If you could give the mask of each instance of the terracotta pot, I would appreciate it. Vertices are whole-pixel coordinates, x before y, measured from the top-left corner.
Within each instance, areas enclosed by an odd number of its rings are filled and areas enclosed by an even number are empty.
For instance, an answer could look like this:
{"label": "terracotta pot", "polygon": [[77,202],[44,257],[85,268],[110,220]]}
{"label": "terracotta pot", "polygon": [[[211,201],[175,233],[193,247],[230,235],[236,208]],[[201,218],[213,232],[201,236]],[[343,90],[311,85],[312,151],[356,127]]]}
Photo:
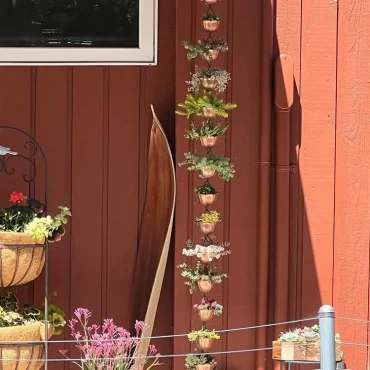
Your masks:
{"label": "terracotta pot", "polygon": [[206,253],[203,253],[200,258],[201,262],[205,264],[211,263],[210,262],[208,256]]}
{"label": "terracotta pot", "polygon": [[212,364],[202,364],[196,365],[196,370],[214,370],[217,364],[218,363],[214,363]]}
{"label": "terracotta pot", "polygon": [[211,281],[198,281],[198,287],[201,293],[207,293],[211,290],[213,285]]}
{"label": "terracotta pot", "polygon": [[201,222],[200,224],[199,222],[200,230],[206,235],[214,232],[216,225],[216,223]]}
{"label": "terracotta pot", "polygon": [[210,90],[214,90],[217,86],[217,80],[214,78],[203,78],[202,81],[202,85],[205,89]]}
{"label": "terracotta pot", "polygon": [[213,169],[205,167],[201,169],[201,172],[204,178],[211,178],[215,173],[215,169]]}
{"label": "terracotta pot", "polygon": [[214,340],[215,339],[203,338],[198,338],[197,341],[198,346],[200,349],[207,350],[211,348],[213,344]]}
{"label": "terracotta pot", "polygon": [[217,137],[213,136],[205,136],[207,137],[202,137],[201,136],[200,141],[202,145],[202,146],[207,147],[212,147],[216,144],[217,140]]}
{"label": "terracotta pot", "polygon": [[220,22],[219,20],[203,20],[203,27],[205,31],[209,32],[213,32],[215,31],[219,28]]}
{"label": "terracotta pot", "polygon": [[[12,345],[0,344],[0,353],[2,361],[2,370],[39,370],[44,364],[44,344],[16,344]],[[0,328],[0,341],[6,341],[11,342],[24,341],[33,342],[45,340],[45,325],[41,322],[35,322],[34,324]],[[48,332],[48,338],[52,336],[54,329],[50,324]],[[15,361],[21,357],[22,361]]]}
{"label": "terracotta pot", "polygon": [[211,61],[215,61],[217,58],[219,54],[219,50],[217,50],[209,49],[208,52],[202,55],[203,59],[204,59],[210,62]]}
{"label": "terracotta pot", "polygon": [[216,116],[216,112],[214,108],[211,108],[205,107],[203,108],[202,109],[202,113],[204,118],[214,118]]}
{"label": "terracotta pot", "polygon": [[25,233],[0,232],[0,288],[25,284],[37,278],[41,273],[45,263],[45,252],[43,242],[37,242],[29,235]]}
{"label": "terracotta pot", "polygon": [[198,311],[198,315],[201,320],[201,321],[206,322],[212,319],[214,313],[213,310],[212,310],[203,309]]}
{"label": "terracotta pot", "polygon": [[200,194],[199,197],[200,203],[205,206],[207,206],[213,204],[216,199],[216,194]]}

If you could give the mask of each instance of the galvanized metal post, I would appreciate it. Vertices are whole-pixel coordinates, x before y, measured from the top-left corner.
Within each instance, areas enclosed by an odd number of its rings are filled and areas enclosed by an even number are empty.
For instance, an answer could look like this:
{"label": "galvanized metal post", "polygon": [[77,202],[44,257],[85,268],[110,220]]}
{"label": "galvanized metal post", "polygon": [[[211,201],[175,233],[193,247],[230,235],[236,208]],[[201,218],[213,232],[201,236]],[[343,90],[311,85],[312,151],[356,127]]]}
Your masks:
{"label": "galvanized metal post", "polygon": [[320,308],[318,314],[319,318],[320,334],[320,340],[321,370],[336,370],[336,364],[335,341],[335,326],[334,321],[335,315],[334,308],[329,305],[325,305]]}

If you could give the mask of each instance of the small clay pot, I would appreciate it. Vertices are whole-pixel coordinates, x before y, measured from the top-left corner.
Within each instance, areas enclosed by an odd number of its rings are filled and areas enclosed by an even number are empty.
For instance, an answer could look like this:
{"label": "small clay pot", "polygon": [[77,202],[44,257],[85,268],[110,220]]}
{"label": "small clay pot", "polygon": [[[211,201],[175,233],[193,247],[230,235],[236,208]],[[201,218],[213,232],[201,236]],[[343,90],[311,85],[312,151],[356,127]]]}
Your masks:
{"label": "small clay pot", "polygon": [[208,32],[212,32],[216,31],[219,27],[220,25],[220,21],[218,20],[203,20],[203,26],[204,30]]}
{"label": "small clay pot", "polygon": [[210,90],[214,90],[217,86],[217,80],[214,78],[203,78],[202,81],[202,85],[205,89]]}
{"label": "small clay pot", "polygon": [[214,364],[200,364],[196,365],[196,370],[214,370],[216,366],[217,363],[212,363]]}
{"label": "small clay pot", "polygon": [[200,319],[202,322],[206,322],[212,319],[214,313],[213,310],[212,310],[203,309],[198,311],[198,315]]}
{"label": "small clay pot", "polygon": [[215,136],[205,136],[207,137],[202,137],[201,136],[200,141],[202,145],[202,146],[207,147],[212,147],[216,144],[217,140],[217,137]]}
{"label": "small clay pot", "polygon": [[205,206],[207,206],[213,204],[216,198],[216,194],[199,194],[199,199],[201,204]]}
{"label": "small clay pot", "polygon": [[213,4],[217,2],[217,0],[206,0],[204,1],[208,4]]}
{"label": "small clay pot", "polygon": [[206,264],[210,263],[208,256],[206,253],[202,253],[202,256],[201,254],[200,259],[202,263]]}
{"label": "small clay pot", "polygon": [[214,340],[215,339],[205,338],[198,338],[197,341],[198,346],[200,349],[207,350],[211,348],[213,344]]}
{"label": "small clay pot", "polygon": [[199,291],[203,293],[207,293],[211,290],[213,285],[211,281],[198,281],[198,285]]}
{"label": "small clay pot", "polygon": [[203,59],[204,59],[209,62],[211,61],[215,61],[218,57],[219,53],[219,50],[209,49],[206,53],[202,55]]}
{"label": "small clay pot", "polygon": [[212,107],[205,107],[203,108],[202,109],[202,113],[204,118],[214,118],[216,116],[216,112],[214,108]]}
{"label": "small clay pot", "polygon": [[207,235],[214,232],[216,225],[216,223],[201,222],[200,224],[199,222],[200,229],[203,233]]}
{"label": "small clay pot", "polygon": [[215,173],[215,169],[213,169],[205,167],[201,169],[201,172],[204,178],[211,178]]}

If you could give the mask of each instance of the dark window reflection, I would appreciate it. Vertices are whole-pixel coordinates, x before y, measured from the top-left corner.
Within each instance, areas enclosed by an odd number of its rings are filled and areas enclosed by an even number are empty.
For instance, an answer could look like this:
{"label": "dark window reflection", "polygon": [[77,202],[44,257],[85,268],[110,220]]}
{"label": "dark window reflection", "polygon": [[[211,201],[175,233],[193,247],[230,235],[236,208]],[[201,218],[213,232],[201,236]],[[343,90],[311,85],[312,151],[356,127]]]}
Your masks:
{"label": "dark window reflection", "polygon": [[0,47],[50,47],[54,46],[67,47],[139,47],[139,0],[0,0]]}

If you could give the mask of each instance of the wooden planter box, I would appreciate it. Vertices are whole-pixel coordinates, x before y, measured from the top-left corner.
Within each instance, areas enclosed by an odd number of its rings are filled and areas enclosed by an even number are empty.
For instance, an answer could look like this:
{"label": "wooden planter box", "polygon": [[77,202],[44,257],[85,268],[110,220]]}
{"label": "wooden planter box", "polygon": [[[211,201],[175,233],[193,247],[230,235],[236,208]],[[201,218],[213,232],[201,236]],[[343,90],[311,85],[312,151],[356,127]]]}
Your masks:
{"label": "wooden planter box", "polygon": [[0,232],[0,288],[25,284],[37,278],[40,274],[44,266],[45,260],[45,252],[43,244],[38,244],[33,240],[31,236],[25,233]]}
{"label": "wooden planter box", "polygon": [[[320,342],[307,345],[301,345],[297,343],[287,342],[278,342],[274,341],[273,344],[273,360],[290,361],[301,361],[320,362]],[[336,361],[339,362],[342,360],[342,355],[341,344],[337,342],[336,347]]]}

